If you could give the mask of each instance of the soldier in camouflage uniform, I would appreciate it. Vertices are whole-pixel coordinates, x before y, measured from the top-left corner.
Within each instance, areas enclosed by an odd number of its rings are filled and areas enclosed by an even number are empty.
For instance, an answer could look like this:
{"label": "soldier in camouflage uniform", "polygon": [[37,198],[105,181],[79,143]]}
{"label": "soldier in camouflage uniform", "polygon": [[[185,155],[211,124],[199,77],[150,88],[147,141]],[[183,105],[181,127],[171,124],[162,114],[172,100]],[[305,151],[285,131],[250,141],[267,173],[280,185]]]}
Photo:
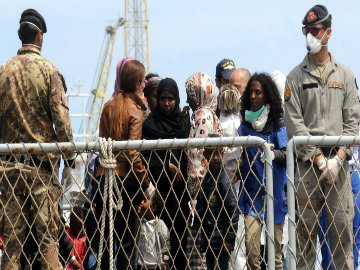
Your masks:
{"label": "soldier in camouflage uniform", "polygon": [[[16,55],[0,67],[0,141],[6,143],[63,142],[69,142],[73,140],[68,106],[65,94],[66,86],[63,78],[55,66],[41,56],[40,52],[44,33],[47,31],[45,20],[36,10],[28,9],[23,12],[20,20],[19,37],[22,42],[22,46]],[[0,205],[4,213],[4,252],[1,265],[3,269],[20,269],[19,259],[25,239],[25,230],[28,223],[29,209],[33,207],[34,222],[28,225],[36,227],[38,238],[38,247],[41,254],[42,269],[62,269],[58,257],[58,227],[60,223],[59,205],[61,190],[58,179],[59,154],[46,154],[26,155],[14,155],[2,156],[0,178],[2,193]],[[75,157],[74,153],[63,154],[65,161],[65,168],[62,176],[71,179],[71,167]]]}

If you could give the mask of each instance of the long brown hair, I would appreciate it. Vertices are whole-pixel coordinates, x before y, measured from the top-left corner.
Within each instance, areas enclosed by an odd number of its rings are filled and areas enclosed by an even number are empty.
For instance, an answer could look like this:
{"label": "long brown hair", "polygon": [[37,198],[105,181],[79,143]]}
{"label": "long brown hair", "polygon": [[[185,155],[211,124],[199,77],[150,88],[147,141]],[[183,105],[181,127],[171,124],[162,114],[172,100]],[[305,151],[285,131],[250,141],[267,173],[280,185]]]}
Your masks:
{"label": "long brown hair", "polygon": [[109,134],[112,139],[122,139],[120,138],[116,138],[116,134],[122,134],[122,112],[124,100],[124,93],[134,93],[137,89],[139,83],[141,83],[145,75],[145,68],[143,64],[136,60],[132,60],[125,63],[121,71],[120,76],[120,81],[121,89],[119,94],[116,100],[116,104],[113,112],[110,118],[111,125],[110,130],[110,134]]}

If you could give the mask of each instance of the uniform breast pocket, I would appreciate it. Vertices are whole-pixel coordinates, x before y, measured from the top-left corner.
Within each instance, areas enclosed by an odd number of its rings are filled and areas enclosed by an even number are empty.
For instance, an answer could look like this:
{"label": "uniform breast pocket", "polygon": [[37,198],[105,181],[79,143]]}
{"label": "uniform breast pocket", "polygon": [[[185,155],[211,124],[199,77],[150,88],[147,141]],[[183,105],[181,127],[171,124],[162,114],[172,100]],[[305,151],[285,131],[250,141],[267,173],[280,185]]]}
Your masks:
{"label": "uniform breast pocket", "polygon": [[317,86],[317,84],[309,84],[307,85],[303,85],[303,88],[301,92],[300,90],[300,97],[302,106],[302,110],[305,115],[306,110],[307,111],[309,111],[308,108],[316,109],[318,107],[317,104],[317,100],[319,100],[320,96],[319,97],[320,92]]}

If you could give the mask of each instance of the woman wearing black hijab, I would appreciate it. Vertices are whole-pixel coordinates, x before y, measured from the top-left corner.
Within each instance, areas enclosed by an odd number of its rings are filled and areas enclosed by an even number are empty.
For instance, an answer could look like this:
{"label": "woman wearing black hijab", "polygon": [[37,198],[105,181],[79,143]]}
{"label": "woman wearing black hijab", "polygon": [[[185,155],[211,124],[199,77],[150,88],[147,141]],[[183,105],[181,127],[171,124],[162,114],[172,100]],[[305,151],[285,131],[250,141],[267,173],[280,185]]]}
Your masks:
{"label": "woman wearing black hijab", "polygon": [[[186,186],[187,160],[185,151],[178,149],[166,149],[168,150],[148,151],[143,151],[143,157],[148,166],[148,171],[155,188],[158,190],[164,201],[165,207],[160,216],[168,227],[170,231],[170,239],[171,245],[170,260],[173,262],[172,269],[185,269],[186,265],[185,251],[186,249],[186,220],[188,213],[188,208],[187,204],[189,197],[186,191]],[[179,106],[180,103],[179,92],[176,82],[170,78],[165,78],[159,83],[157,95],[157,106],[149,115],[143,123],[143,139],[152,140],[162,139],[187,138],[182,113]]]}

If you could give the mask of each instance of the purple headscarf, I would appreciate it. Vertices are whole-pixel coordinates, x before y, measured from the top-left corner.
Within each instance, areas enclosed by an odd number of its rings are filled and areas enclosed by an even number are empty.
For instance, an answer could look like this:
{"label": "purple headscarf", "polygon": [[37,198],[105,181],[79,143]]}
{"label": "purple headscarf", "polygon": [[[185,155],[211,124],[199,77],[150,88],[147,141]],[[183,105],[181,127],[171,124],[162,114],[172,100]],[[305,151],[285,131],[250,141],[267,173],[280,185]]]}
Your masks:
{"label": "purple headscarf", "polygon": [[115,82],[114,91],[112,95],[108,101],[110,101],[114,99],[118,96],[119,93],[121,88],[120,83],[120,74],[123,67],[125,63],[132,60],[136,60],[136,59],[131,57],[127,57],[122,59],[118,62],[116,69],[116,78]]}

